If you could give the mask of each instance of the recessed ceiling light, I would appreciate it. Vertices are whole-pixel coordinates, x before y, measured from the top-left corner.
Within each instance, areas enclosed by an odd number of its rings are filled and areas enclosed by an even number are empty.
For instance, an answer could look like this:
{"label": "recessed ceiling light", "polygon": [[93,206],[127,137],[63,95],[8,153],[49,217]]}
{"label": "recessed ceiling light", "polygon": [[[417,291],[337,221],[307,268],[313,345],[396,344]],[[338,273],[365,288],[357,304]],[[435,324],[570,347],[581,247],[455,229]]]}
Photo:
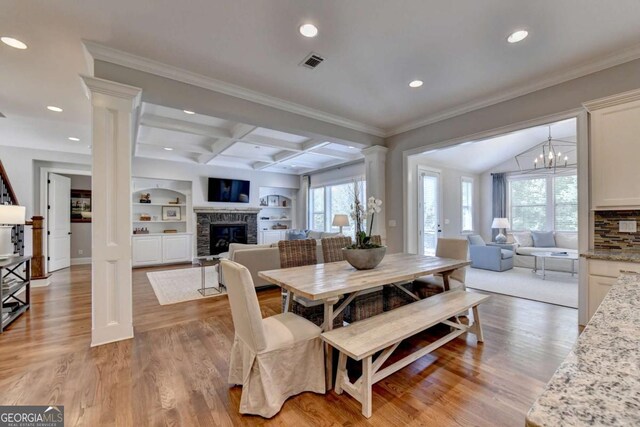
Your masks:
{"label": "recessed ceiling light", "polygon": [[47,106],[46,108],[51,111],[56,112],[62,112],[63,110],[62,108],[55,106]]}
{"label": "recessed ceiling light", "polygon": [[296,168],[298,166],[294,164],[291,165],[292,168]]}
{"label": "recessed ceiling light", "polygon": [[412,88],[418,88],[422,86],[423,85],[423,81],[419,80],[414,80],[409,83],[409,86]]}
{"label": "recessed ceiling light", "polygon": [[183,112],[186,114],[193,115],[196,113],[193,111],[187,110],[183,110]]}
{"label": "recessed ceiling light", "polygon": [[90,149],[93,147],[90,145],[86,146]]}
{"label": "recessed ceiling light", "polygon": [[528,35],[528,31],[524,30],[517,30],[510,35],[508,36],[507,41],[510,43],[516,43],[521,41],[525,39]]}
{"label": "recessed ceiling light", "polygon": [[353,146],[348,146],[349,149],[355,149],[355,147]]}
{"label": "recessed ceiling light", "polygon": [[173,151],[173,148],[169,147],[164,147],[164,150],[169,151]]}
{"label": "recessed ceiling light", "polygon": [[23,42],[14,38],[8,37],[1,37],[0,40],[7,45],[17,49],[21,49],[22,50],[27,49],[27,45]]}
{"label": "recessed ceiling light", "polygon": [[81,140],[80,139],[76,137],[69,137],[67,138],[71,141],[77,142]]}
{"label": "recessed ceiling light", "polygon": [[309,38],[315,37],[318,33],[318,31],[317,27],[312,24],[304,24],[300,26],[299,30],[302,35]]}

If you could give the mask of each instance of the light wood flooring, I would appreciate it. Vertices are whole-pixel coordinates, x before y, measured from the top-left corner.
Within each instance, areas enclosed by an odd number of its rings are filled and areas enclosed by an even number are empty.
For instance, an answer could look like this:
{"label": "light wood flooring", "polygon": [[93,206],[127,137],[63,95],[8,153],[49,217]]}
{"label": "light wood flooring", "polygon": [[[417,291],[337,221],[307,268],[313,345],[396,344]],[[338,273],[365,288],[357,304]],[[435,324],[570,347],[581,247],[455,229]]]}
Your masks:
{"label": "light wood flooring", "polygon": [[[465,340],[459,338],[373,386],[373,416],[367,420],[361,416],[359,404],[347,395],[305,393],[288,400],[279,414],[270,420],[238,414],[241,388],[227,386],[227,359],[233,336],[233,326],[226,296],[160,307],[146,276],[147,269],[134,270],[134,339],[91,349],[90,270],[89,266],[75,266],[52,276],[53,282],[48,288],[37,288],[32,291],[32,308],[0,336],[0,404],[64,404],[67,426],[83,425],[152,426],[312,425],[385,426],[415,425],[446,426],[523,426],[526,412],[570,349],[578,334],[577,310],[499,295],[479,307],[484,329],[485,343],[478,345],[472,335]],[[257,292],[264,317],[277,313],[280,307],[279,290],[272,288]],[[415,346],[433,339],[435,331],[422,334],[402,345],[405,353]]]}

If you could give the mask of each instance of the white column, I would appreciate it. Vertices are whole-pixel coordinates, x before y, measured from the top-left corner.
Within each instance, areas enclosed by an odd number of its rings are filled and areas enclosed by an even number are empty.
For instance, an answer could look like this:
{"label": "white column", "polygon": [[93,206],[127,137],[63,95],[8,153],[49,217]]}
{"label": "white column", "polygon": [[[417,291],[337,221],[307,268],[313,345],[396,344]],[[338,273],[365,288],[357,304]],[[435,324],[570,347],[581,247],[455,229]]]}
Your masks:
{"label": "white column", "polygon": [[383,203],[381,212],[375,215],[372,234],[376,234],[381,235],[384,244],[386,241],[386,197],[385,188],[386,154],[388,150],[385,146],[372,146],[361,151],[365,157],[365,175],[367,199],[372,196],[376,198],[381,199]]}
{"label": "white column", "polygon": [[134,114],[139,106],[141,89],[109,81],[81,75],[86,91],[92,103],[92,306],[92,347],[133,337],[132,310],[131,231],[131,167]]}

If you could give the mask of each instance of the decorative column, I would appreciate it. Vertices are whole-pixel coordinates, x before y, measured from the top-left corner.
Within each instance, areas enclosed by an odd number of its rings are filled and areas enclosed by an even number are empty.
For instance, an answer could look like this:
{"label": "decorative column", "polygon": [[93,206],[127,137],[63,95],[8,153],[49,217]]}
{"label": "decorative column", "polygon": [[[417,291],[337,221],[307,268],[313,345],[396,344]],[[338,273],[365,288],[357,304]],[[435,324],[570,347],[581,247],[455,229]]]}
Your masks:
{"label": "decorative column", "polygon": [[385,188],[386,154],[388,150],[385,146],[372,146],[361,151],[365,157],[365,175],[367,199],[372,196],[376,198],[381,199],[383,203],[381,212],[375,215],[372,234],[376,234],[382,237],[383,244],[386,244],[386,197]]}
{"label": "decorative column", "polygon": [[132,314],[131,213],[131,166],[134,116],[140,102],[141,89],[118,83],[86,76],[81,77],[92,106],[92,293],[92,347],[133,337]]}

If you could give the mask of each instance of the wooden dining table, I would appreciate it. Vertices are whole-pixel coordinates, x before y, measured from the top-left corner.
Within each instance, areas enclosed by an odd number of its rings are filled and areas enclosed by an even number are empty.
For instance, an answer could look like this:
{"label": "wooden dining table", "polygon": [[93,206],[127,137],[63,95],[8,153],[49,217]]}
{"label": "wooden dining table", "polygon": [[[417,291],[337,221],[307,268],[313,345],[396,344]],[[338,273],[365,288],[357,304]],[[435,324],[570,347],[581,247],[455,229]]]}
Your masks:
{"label": "wooden dining table", "polygon": [[[297,296],[324,303],[324,316],[323,331],[333,330],[333,321],[349,304],[353,299],[364,291],[384,285],[393,285],[416,300],[420,300],[419,296],[404,286],[416,279],[429,275],[438,274],[442,276],[445,291],[449,290],[449,276],[453,271],[470,265],[470,261],[404,253],[388,254],[376,268],[369,270],[357,270],[345,261],[263,271],[258,273],[259,277],[288,291],[285,304],[285,312],[290,309],[292,294]],[[332,349],[326,349],[327,387],[332,388]],[[346,296],[337,308],[333,308],[342,296]]]}

